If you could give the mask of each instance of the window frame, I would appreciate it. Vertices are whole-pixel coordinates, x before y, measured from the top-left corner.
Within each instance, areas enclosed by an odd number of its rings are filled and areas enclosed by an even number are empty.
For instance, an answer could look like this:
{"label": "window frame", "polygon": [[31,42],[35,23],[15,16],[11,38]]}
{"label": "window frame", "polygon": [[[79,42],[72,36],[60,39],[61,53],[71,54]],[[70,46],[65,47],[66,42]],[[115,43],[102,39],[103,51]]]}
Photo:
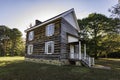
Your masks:
{"label": "window frame", "polygon": [[34,31],[30,31],[28,34],[28,40],[31,41],[34,39]]}
{"label": "window frame", "polygon": [[33,45],[31,44],[27,46],[27,54],[29,55],[33,54]]}
{"label": "window frame", "polygon": [[[45,54],[49,54],[53,54],[54,52],[54,41],[47,41],[49,42],[45,42]],[[51,44],[51,52],[49,53],[48,48],[49,48],[48,45]]]}
{"label": "window frame", "polygon": [[50,36],[54,35],[54,32],[55,24],[53,23],[49,24],[46,26],[46,36]]}

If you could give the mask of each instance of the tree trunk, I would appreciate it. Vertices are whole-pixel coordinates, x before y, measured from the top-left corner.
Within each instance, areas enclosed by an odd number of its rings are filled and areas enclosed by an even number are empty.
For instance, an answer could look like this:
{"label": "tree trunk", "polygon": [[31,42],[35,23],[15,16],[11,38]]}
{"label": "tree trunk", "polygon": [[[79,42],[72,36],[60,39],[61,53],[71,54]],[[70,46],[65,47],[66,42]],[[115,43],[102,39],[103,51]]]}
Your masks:
{"label": "tree trunk", "polygon": [[14,39],[12,42],[11,54],[11,56],[14,56],[15,52],[14,51],[15,49],[15,45],[16,41]]}
{"label": "tree trunk", "polygon": [[[94,29],[94,54],[96,54],[94,55],[95,59],[98,59],[98,57],[97,57],[97,32],[96,29]],[[96,27],[95,27],[96,28]]]}

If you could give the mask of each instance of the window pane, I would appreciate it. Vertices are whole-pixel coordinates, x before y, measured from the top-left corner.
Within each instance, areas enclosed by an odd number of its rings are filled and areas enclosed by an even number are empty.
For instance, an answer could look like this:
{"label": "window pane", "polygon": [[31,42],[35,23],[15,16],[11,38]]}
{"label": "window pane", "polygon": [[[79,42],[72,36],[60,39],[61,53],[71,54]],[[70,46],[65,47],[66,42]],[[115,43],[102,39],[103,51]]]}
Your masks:
{"label": "window pane", "polygon": [[30,50],[29,50],[31,54],[31,45],[30,47]]}
{"label": "window pane", "polygon": [[46,33],[47,36],[52,36],[54,33],[54,24],[51,24],[47,25],[46,30],[47,35]]}
{"label": "window pane", "polygon": [[26,53],[31,54],[33,53],[33,45],[28,45],[28,51],[27,49],[28,52]]}
{"label": "window pane", "polygon": [[50,32],[49,34],[51,37],[52,33],[52,26],[48,27],[50,28],[49,30]]}
{"label": "window pane", "polygon": [[52,46],[50,42],[48,45],[48,53],[52,53]]}
{"label": "window pane", "polygon": [[49,54],[54,53],[54,42],[52,41],[48,41],[50,42],[46,42],[45,45],[45,53]]}
{"label": "window pane", "polygon": [[32,31],[30,32],[29,33],[28,39],[30,40],[33,40],[34,36],[34,32]]}

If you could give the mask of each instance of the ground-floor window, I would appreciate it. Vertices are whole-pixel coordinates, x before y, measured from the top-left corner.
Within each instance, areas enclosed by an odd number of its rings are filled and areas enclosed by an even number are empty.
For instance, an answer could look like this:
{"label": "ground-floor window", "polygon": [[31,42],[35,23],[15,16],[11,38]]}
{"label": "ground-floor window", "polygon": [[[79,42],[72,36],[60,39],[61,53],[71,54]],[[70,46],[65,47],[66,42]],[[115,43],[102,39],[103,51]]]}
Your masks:
{"label": "ground-floor window", "polygon": [[54,53],[54,41],[47,41],[49,42],[45,42],[45,52],[46,54],[50,54]]}
{"label": "ground-floor window", "polygon": [[27,54],[31,55],[33,52],[33,45],[31,43],[29,46],[28,44],[27,53]]}

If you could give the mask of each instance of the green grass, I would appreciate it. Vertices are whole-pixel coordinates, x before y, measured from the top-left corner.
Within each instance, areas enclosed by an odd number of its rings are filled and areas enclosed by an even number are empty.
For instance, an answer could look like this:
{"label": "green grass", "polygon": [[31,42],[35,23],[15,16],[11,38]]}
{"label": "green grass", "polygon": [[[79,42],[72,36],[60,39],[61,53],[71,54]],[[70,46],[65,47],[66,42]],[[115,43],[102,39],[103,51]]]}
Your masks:
{"label": "green grass", "polygon": [[114,60],[103,59],[97,60],[97,63],[108,66],[112,67],[112,69],[111,70],[95,69],[90,69],[85,67],[71,66],[59,66],[44,64],[35,63],[29,62],[25,62],[23,57],[0,57],[0,80],[120,80],[120,61]]}
{"label": "green grass", "polygon": [[112,68],[112,70],[116,70],[120,71],[120,59],[108,58],[102,58],[104,59],[100,59],[95,62],[98,64],[102,64],[100,65],[108,66]]}

